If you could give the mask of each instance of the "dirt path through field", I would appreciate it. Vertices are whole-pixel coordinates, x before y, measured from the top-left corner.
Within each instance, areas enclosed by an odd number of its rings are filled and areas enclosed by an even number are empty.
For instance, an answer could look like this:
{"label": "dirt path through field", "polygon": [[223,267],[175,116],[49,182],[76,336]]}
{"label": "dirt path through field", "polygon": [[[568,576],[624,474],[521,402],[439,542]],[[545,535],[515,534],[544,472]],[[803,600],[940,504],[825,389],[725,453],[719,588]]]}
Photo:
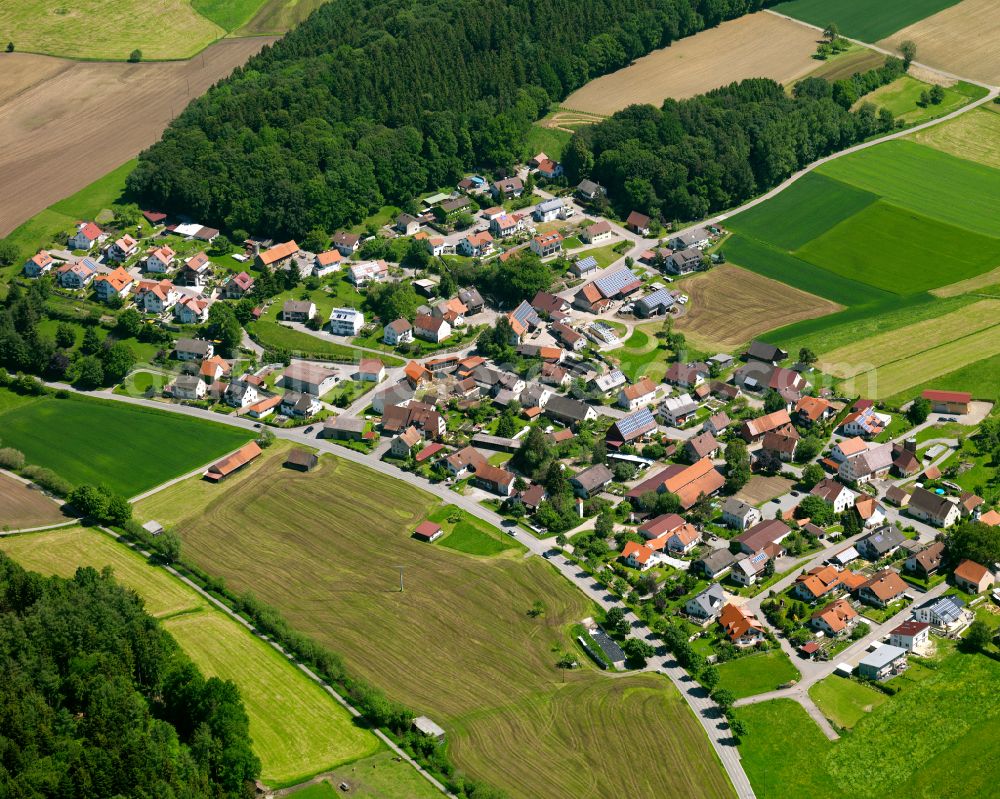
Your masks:
{"label": "dirt path through field", "polygon": [[100,62],[79,62],[21,53],[0,54],[0,187],[0,237],[8,234],[13,228],[55,202],[83,188],[131,158],[156,141],[170,120],[182,111],[189,100],[203,93],[208,87],[240,65],[276,37],[222,40],[189,61],[133,64]]}

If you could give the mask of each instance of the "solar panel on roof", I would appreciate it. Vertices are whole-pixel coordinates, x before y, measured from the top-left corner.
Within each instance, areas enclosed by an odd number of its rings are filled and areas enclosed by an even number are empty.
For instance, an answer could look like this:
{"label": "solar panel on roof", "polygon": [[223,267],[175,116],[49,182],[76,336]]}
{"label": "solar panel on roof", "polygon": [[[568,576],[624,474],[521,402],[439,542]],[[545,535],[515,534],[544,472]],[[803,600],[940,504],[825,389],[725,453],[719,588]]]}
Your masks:
{"label": "solar panel on roof", "polygon": [[619,432],[626,436],[649,425],[656,426],[655,418],[647,408],[643,408],[638,411],[622,418],[617,421],[616,425]]}
{"label": "solar panel on roof", "polygon": [[593,256],[588,256],[577,261],[576,264],[577,269],[581,272],[589,271],[598,268],[598,264],[596,258]]}
{"label": "solar panel on roof", "polygon": [[672,293],[668,290],[664,288],[656,291],[642,298],[638,302],[649,308],[655,308],[661,306],[665,306],[669,307],[675,303],[675,299]]}
{"label": "solar panel on roof", "polygon": [[625,269],[613,274],[604,276],[594,281],[595,285],[604,297],[612,297],[619,293],[621,289],[628,285],[639,281],[639,278],[630,269]]}

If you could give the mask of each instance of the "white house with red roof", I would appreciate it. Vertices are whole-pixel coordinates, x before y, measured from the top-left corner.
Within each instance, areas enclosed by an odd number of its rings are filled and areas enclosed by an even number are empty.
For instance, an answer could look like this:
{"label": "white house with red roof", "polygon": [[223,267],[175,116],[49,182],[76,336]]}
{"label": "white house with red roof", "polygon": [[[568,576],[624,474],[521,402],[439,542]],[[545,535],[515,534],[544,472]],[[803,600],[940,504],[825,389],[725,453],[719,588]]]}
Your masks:
{"label": "white house with red roof", "polygon": [[68,238],[68,248],[76,250],[89,250],[105,235],[101,229],[93,222],[79,222],[76,228],[76,232]]}
{"label": "white house with red roof", "polygon": [[118,267],[111,272],[98,275],[94,281],[95,293],[102,301],[106,302],[116,297],[123,298],[127,295],[135,280],[123,267]]}
{"label": "white house with red roof", "polygon": [[428,315],[420,314],[415,317],[413,328],[415,335],[419,338],[436,343],[440,343],[450,336],[452,331],[451,325],[443,318],[438,318]]}
{"label": "white house with red roof", "polygon": [[174,318],[181,324],[198,324],[206,322],[208,318],[209,303],[204,299],[193,297],[182,297],[173,307]]}
{"label": "white house with red roof", "polygon": [[62,288],[73,289],[81,289],[89,285],[98,273],[97,265],[87,257],[77,262],[63,264],[57,271],[57,280]]}
{"label": "white house with red roof", "polygon": [[176,252],[168,246],[164,245],[150,251],[146,260],[146,271],[154,273],[166,273],[171,269]]}
{"label": "white house with red roof", "polygon": [[483,231],[467,235],[460,240],[456,247],[457,253],[472,257],[482,257],[492,252],[493,248],[493,238],[489,232]]}
{"label": "white house with red roof", "polygon": [[136,293],[136,302],[148,313],[161,314],[171,309],[181,298],[172,281],[164,279],[160,281],[140,281]]}
{"label": "white house with red roof", "polygon": [[244,271],[233,276],[222,288],[221,297],[228,299],[240,299],[252,290],[254,286],[254,278]]}
{"label": "white house with red roof", "polygon": [[138,242],[127,233],[114,242],[108,247],[107,256],[108,260],[119,262],[127,260],[138,252]]}
{"label": "white house with red roof", "polygon": [[48,273],[54,266],[56,262],[52,256],[45,250],[41,250],[26,261],[23,270],[26,277],[36,278]]}

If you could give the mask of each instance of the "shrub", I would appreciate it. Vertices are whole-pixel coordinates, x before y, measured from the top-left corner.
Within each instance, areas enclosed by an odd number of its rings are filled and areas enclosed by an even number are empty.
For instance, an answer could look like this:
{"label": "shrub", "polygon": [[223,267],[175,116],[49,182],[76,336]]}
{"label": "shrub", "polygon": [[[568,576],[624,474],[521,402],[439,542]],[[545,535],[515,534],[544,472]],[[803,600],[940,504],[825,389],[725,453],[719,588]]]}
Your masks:
{"label": "shrub", "polygon": [[49,469],[43,467],[32,465],[27,465],[22,470],[22,475],[38,484],[43,488],[51,492],[60,496],[65,496],[69,494],[73,488],[72,484]]}
{"label": "shrub", "polygon": [[24,467],[25,462],[25,458],[22,452],[13,448],[6,447],[0,449],[0,467],[14,470],[18,470]]}

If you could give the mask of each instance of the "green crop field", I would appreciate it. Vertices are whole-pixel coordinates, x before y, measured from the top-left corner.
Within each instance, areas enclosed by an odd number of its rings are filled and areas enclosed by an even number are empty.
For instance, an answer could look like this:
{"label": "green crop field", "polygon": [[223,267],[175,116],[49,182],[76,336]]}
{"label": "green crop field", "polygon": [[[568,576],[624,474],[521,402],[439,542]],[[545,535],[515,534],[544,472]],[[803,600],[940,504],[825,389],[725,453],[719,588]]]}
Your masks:
{"label": "green crop field", "polygon": [[[932,219],[880,200],[798,249],[797,256],[828,271],[861,280],[872,286],[898,294],[916,293],[970,278],[992,269],[1000,263],[1000,238],[993,238]],[[927,239],[928,231],[933,231],[934,248],[932,253],[928,252]]]}
{"label": "green crop field", "polygon": [[295,799],[332,799],[346,795],[335,787],[345,781],[350,787],[349,796],[353,799],[386,799],[398,797],[409,799],[441,799],[442,794],[408,764],[397,759],[396,755],[389,751],[382,751],[370,757],[359,760],[338,768],[323,780],[290,794]]}
{"label": "green crop field", "polygon": [[[738,713],[750,728],[741,745],[742,761],[759,799],[789,799],[808,796],[812,799],[913,799],[917,797],[977,797],[991,795],[1000,777],[1000,761],[989,754],[1000,731],[1000,695],[994,689],[1000,677],[1000,663],[986,656],[955,653],[949,644],[939,645],[945,650],[935,671],[913,667],[921,672],[919,681],[902,679],[902,691],[859,718],[850,734],[831,744],[799,705],[789,700],[778,700],[739,708]],[[955,767],[957,762],[975,763],[972,769]]]}
{"label": "green crop field", "polygon": [[836,675],[830,675],[812,686],[809,690],[809,694],[830,721],[842,728],[850,729],[868,714],[888,700],[887,695],[863,683]]}
{"label": "green crop field", "polygon": [[882,39],[903,28],[956,4],[960,0],[882,0],[876,4],[868,0],[792,0],[774,6],[775,11],[823,28],[831,22],[836,23],[842,35],[870,42]]}
{"label": "green crop field", "polygon": [[79,566],[111,567],[117,579],[140,595],[151,615],[158,616],[183,649],[206,675],[232,680],[239,689],[248,713],[255,752],[261,759],[263,780],[274,786],[293,784],[314,774],[377,752],[382,746],[374,735],[355,725],[347,711],[282,656],[235,621],[211,607],[196,592],[165,571],[150,565],[142,557],[96,530],[77,527],[0,539],[0,548],[31,571],[70,577]]}
{"label": "green crop field", "polygon": [[[940,150],[905,140],[893,140],[829,162],[817,168],[821,174],[878,195],[887,201],[925,216],[990,236],[1000,236],[1000,216],[994,212],[1000,205],[1000,170],[954,156]],[[929,229],[924,235],[934,235]]]}
{"label": "green crop field", "polygon": [[[294,627],[342,656],[349,671],[383,689],[389,697],[431,717],[448,730],[449,750],[458,766],[518,797],[581,797],[648,795],[651,784],[662,797],[731,796],[731,790],[698,724],[670,684],[653,674],[613,680],[589,665],[567,672],[555,667],[561,652],[574,652],[570,627],[595,611],[588,601],[539,558],[477,557],[411,540],[411,530],[437,508],[439,500],[415,487],[326,454],[315,472],[303,474],[281,469],[282,446],[272,447],[252,470],[234,475],[221,487],[185,480],[137,504],[136,516],[172,524],[183,540],[185,557],[239,591],[249,590],[281,611]],[[658,741],[658,755],[619,768],[633,754],[635,739]],[[527,615],[537,599],[545,611],[535,618]],[[404,591],[399,591],[399,566],[404,567]]]}
{"label": "green crop field", "polygon": [[751,655],[728,661],[719,665],[718,669],[720,678],[719,687],[731,690],[737,698],[750,696],[775,690],[784,684],[799,678],[800,674],[785,653],[780,650],[773,650],[766,653]]}
{"label": "green crop field", "polygon": [[[5,445],[22,451],[28,462],[49,468],[73,484],[104,484],[124,496],[134,495],[210,462],[246,443],[251,434],[232,427],[124,403],[101,401],[72,396],[64,401],[49,397],[33,398],[7,410],[0,399],[0,435]],[[0,398],[11,393],[0,389]]]}

